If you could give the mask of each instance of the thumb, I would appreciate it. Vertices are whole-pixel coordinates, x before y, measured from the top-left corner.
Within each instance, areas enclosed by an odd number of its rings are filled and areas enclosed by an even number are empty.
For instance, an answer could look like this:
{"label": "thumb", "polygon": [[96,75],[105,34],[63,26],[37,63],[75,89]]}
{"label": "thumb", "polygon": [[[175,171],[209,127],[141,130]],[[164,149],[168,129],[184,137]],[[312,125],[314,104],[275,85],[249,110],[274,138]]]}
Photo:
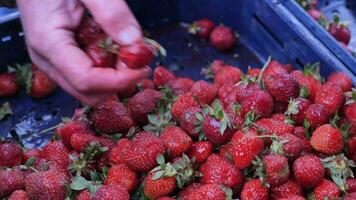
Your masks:
{"label": "thumb", "polygon": [[85,7],[90,11],[97,23],[99,23],[107,34],[116,42],[121,45],[129,45],[141,40],[143,37],[141,28],[128,6],[124,0],[81,0]]}

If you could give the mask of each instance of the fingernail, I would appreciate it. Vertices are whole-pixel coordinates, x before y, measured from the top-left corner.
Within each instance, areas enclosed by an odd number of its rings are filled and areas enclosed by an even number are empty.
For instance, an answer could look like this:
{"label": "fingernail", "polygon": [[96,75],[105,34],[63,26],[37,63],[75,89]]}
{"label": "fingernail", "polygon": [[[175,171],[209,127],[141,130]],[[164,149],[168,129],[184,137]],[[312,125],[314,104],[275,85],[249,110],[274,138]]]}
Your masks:
{"label": "fingernail", "polygon": [[118,38],[120,45],[128,45],[132,44],[141,39],[142,35],[140,30],[135,26],[133,25],[129,25],[124,29],[119,32]]}

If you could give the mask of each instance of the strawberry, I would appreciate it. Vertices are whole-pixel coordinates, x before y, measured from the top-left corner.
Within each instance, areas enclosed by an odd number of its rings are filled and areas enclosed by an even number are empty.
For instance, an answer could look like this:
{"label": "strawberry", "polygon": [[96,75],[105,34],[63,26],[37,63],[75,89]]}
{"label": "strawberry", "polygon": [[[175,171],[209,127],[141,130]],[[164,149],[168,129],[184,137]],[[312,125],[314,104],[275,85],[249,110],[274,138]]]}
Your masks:
{"label": "strawberry", "polygon": [[127,107],[135,122],[141,125],[145,124],[148,122],[147,115],[148,114],[152,112],[156,109],[158,101],[162,96],[162,94],[158,91],[151,89],[146,89],[139,92],[130,99],[127,104]]}
{"label": "strawberry", "polygon": [[204,184],[209,184],[213,183],[218,184],[222,184],[226,186],[226,187],[233,188],[243,183],[243,176],[241,172],[240,172],[238,168],[221,156],[217,154],[213,154],[208,157],[208,158],[206,162],[201,165],[199,170],[202,175],[200,178],[200,182]]}
{"label": "strawberry", "polygon": [[158,198],[158,200],[175,200],[175,198],[171,197],[165,197],[167,196]]}
{"label": "strawberry", "polygon": [[259,75],[261,71],[261,69],[259,68],[248,68],[247,75],[249,75],[253,77],[256,77],[256,79]]}
{"label": "strawberry", "polygon": [[144,89],[154,89],[155,87],[155,86],[152,80],[148,79],[143,79],[139,81],[136,86],[139,90],[140,91]]}
{"label": "strawberry", "polygon": [[122,62],[126,64],[127,67],[134,69],[142,68],[149,64],[152,60],[153,59],[156,52],[155,48],[150,44],[144,41],[140,41],[133,44],[126,46],[121,46],[119,49],[119,53],[118,51],[119,58]]}
{"label": "strawberry", "polygon": [[117,184],[122,186],[124,187],[130,192],[134,191],[138,184],[138,179],[137,174],[124,164],[118,164],[120,165],[115,165],[113,166],[109,169],[105,183],[105,184],[109,185],[113,185]]}
{"label": "strawberry", "polygon": [[194,81],[192,79],[188,78],[175,78],[177,79],[170,80],[167,82],[167,86],[172,90],[174,94],[178,95],[183,94],[190,92],[191,89],[194,84]]}
{"label": "strawberry", "polygon": [[345,110],[344,113],[345,116],[348,121],[351,125],[351,126],[356,128],[356,103],[352,103],[348,105],[347,105]]}
{"label": "strawberry", "polygon": [[226,149],[221,148],[223,149],[220,150],[220,154],[230,160],[233,160],[238,169],[242,170],[250,166],[251,165],[253,160],[261,153],[264,148],[264,143],[262,139],[260,138],[254,137],[257,136],[257,132],[253,129],[249,129],[247,133],[245,134],[241,131],[237,131],[234,135],[231,141],[231,143],[226,145],[225,147]]}
{"label": "strawberry", "polygon": [[320,104],[311,104],[307,109],[305,118],[309,124],[310,126],[310,128],[314,129],[323,124],[327,123],[329,120],[331,116],[326,107]]}
{"label": "strawberry", "polygon": [[104,68],[109,67],[115,67],[116,61],[116,55],[114,52],[116,47],[114,46],[117,45],[113,43],[111,39],[109,39],[107,35],[103,34],[102,36],[97,38],[96,40],[91,43],[87,44],[84,48],[84,51],[88,56],[91,60],[93,64],[93,66],[98,67]]}
{"label": "strawberry", "polygon": [[299,97],[300,98],[293,99],[290,101],[286,112],[284,113],[288,116],[293,120],[296,124],[301,125],[304,123],[304,118],[305,120],[306,114],[308,109],[311,104],[311,102],[307,99]]}
{"label": "strawberry", "polygon": [[59,127],[56,130],[56,134],[60,137],[62,141],[68,149],[71,149],[70,140],[71,142],[71,136],[76,133],[89,134],[94,134],[90,129],[87,124],[83,122],[78,120],[79,121],[73,121],[65,122],[61,123]]}
{"label": "strawberry", "polygon": [[150,170],[157,165],[156,161],[156,157],[160,154],[165,154],[165,149],[163,141],[160,138],[149,132],[138,132],[130,142],[129,146],[124,150],[124,160],[127,165],[133,170],[137,172],[146,172]]}
{"label": "strawberry", "polygon": [[309,9],[307,12],[314,20],[319,21],[320,18],[325,18],[324,14],[319,10],[314,8],[313,9]]}
{"label": "strawberry", "polygon": [[120,164],[124,163],[124,155],[125,147],[126,149],[129,145],[130,141],[126,138],[123,138],[119,140],[113,149],[110,150],[109,155],[109,161],[113,164]]}
{"label": "strawberry", "polygon": [[345,196],[344,200],[352,200],[356,199],[356,192],[352,192],[354,193],[350,193]]}
{"label": "strawberry", "polygon": [[161,138],[163,142],[165,147],[169,153],[169,157],[173,158],[181,156],[183,152],[184,153],[187,152],[191,147],[193,142],[189,135],[183,131],[180,127],[174,126],[169,126],[165,128],[161,134],[160,138]]}
{"label": "strawberry", "polygon": [[290,67],[291,66],[282,64],[275,60],[271,60],[268,64],[266,68],[263,73],[263,77],[267,77],[275,74],[284,73],[286,74],[290,72]]}
{"label": "strawberry", "polygon": [[315,200],[334,199],[339,199],[340,195],[341,195],[341,191],[336,184],[326,179],[324,179],[314,188],[313,193],[313,195],[315,199]]}
{"label": "strawberry", "polygon": [[299,90],[299,84],[291,75],[284,73],[276,73],[278,74],[273,74],[265,79],[264,83],[267,90],[269,94],[271,94],[276,101],[284,102],[288,102],[291,98],[294,98],[298,96]]}
{"label": "strawberry", "polygon": [[166,67],[161,66],[157,66],[154,70],[153,77],[153,81],[155,86],[157,87],[162,86],[168,83],[168,81],[173,80],[176,78],[174,74],[170,71],[165,68]]}
{"label": "strawberry", "polygon": [[304,146],[303,141],[296,136],[288,133],[279,137],[279,140],[282,144],[282,151],[285,156],[290,160],[294,160],[299,157],[303,150],[304,150]]}
{"label": "strawberry", "polygon": [[191,91],[192,95],[198,99],[198,101],[204,104],[210,104],[214,100],[217,93],[217,90],[215,86],[202,80],[197,82],[192,86],[190,93]]}
{"label": "strawberry", "polygon": [[242,103],[248,96],[253,94],[256,91],[261,89],[259,85],[260,84],[254,83],[248,83],[247,85],[242,82],[238,82],[240,83],[236,84],[234,93],[236,93],[236,100],[237,102]]}
{"label": "strawberry", "polygon": [[349,158],[355,161],[356,159],[356,137],[355,136],[348,139],[346,144],[347,146],[347,154]]}
{"label": "strawberry", "polygon": [[174,119],[177,119],[181,118],[184,113],[190,108],[198,107],[199,105],[198,103],[191,94],[187,93],[188,94],[179,95],[177,99],[173,104],[171,110],[172,115]]}
{"label": "strawberry", "polygon": [[198,119],[197,120],[197,115],[202,115],[202,110],[198,107],[192,107],[185,110],[185,111],[177,120],[180,126],[185,132],[189,134],[190,137],[194,138],[198,138],[199,134],[199,133],[196,129],[196,128],[200,123]]}
{"label": "strawberry", "polygon": [[48,143],[47,143],[43,149],[41,154],[44,159],[53,163],[53,164],[61,169],[67,169],[67,168],[69,164],[69,151],[61,141],[53,141]]}
{"label": "strawberry", "polygon": [[92,43],[97,40],[97,38],[102,36],[104,33],[99,24],[95,22],[93,18],[86,16],[85,15],[82,19],[82,20],[76,30],[76,39],[79,44],[83,46],[83,45],[87,45]]}
{"label": "strawberry", "polygon": [[302,189],[298,183],[293,179],[289,179],[286,183],[276,186],[271,186],[271,195],[272,199],[278,200],[282,198],[287,198],[294,195],[302,195]]}
{"label": "strawberry", "polygon": [[234,84],[225,84],[218,88],[217,95],[217,97],[221,103],[222,103],[224,107],[231,105],[231,103],[232,103],[236,102],[237,96],[237,91],[238,93],[237,87],[239,87],[234,85]]}
{"label": "strawberry", "polygon": [[286,120],[286,116],[284,114],[280,113],[276,113],[272,115],[271,118],[271,119],[283,122]]}
{"label": "strawberry", "polygon": [[217,74],[224,66],[225,66],[227,65],[223,62],[225,61],[215,59],[210,65],[211,72],[213,76]]}
{"label": "strawberry", "polygon": [[310,141],[306,136],[306,132],[304,128],[305,127],[298,126],[294,128],[296,129],[295,130],[293,134],[293,135],[297,137],[302,141],[303,145],[303,150],[302,154],[306,152],[310,152],[309,153],[313,151],[313,149],[310,143]]}
{"label": "strawberry", "polygon": [[345,24],[341,23],[340,22],[339,16],[336,14],[335,16],[334,14],[334,19],[332,23],[329,24],[328,31],[337,41],[341,42],[346,45],[348,45],[351,39],[351,32],[349,28]]}
{"label": "strawberry", "polygon": [[11,193],[17,190],[20,190],[24,188],[24,184],[23,175],[21,171],[16,169],[12,169],[10,170],[0,170],[0,186],[1,184],[0,191],[0,198],[4,198],[10,195],[11,195]]}
{"label": "strawberry", "polygon": [[83,190],[76,196],[75,200],[90,200],[91,198],[90,192],[86,189],[84,190]]}
{"label": "strawberry", "polygon": [[208,39],[211,33],[214,28],[215,25],[211,20],[207,19],[201,19],[196,21],[192,24],[188,25],[188,32],[192,34],[196,35],[201,38]]}
{"label": "strawberry", "polygon": [[262,90],[256,90],[255,92],[248,94],[242,102],[241,105],[241,115],[244,119],[250,110],[254,110],[255,114],[263,118],[265,117],[269,117],[272,113],[273,111],[274,103],[273,99],[270,94]]}
{"label": "strawberry", "polygon": [[144,188],[144,192],[146,196],[150,199],[158,199],[158,198],[163,196],[168,195],[173,192],[173,191],[176,187],[176,179],[173,177],[162,177],[157,179],[154,177],[155,173],[151,172],[145,178],[143,182]]}
{"label": "strawberry", "polygon": [[29,198],[27,194],[24,190],[18,190],[14,191],[11,195],[11,196],[8,197],[8,200],[29,200]]}
{"label": "strawberry", "polygon": [[214,79],[214,83],[217,88],[219,88],[225,84],[234,84],[240,81],[241,79],[242,72],[238,67],[230,66],[225,66],[215,74]]}
{"label": "strawberry", "polygon": [[290,172],[287,158],[281,155],[275,154],[272,153],[264,157],[263,158],[263,170],[264,174],[260,175],[261,177],[265,176],[266,180],[266,182],[270,184],[272,186],[277,186],[283,184],[287,182],[289,178]]}
{"label": "strawberry", "polygon": [[209,199],[210,200],[214,200],[231,199],[232,193],[229,189],[221,185],[215,184],[206,184],[196,188],[196,189],[186,194],[182,199],[185,200],[205,200]]}
{"label": "strawberry", "polygon": [[310,189],[314,187],[319,184],[324,176],[324,168],[321,162],[318,157],[312,154],[306,154],[296,159],[293,164],[293,168],[294,176],[298,182],[302,187],[306,189]]}
{"label": "strawberry", "polygon": [[202,184],[198,182],[195,182],[186,187],[181,190],[179,194],[179,199],[186,200],[188,200],[188,198],[191,194],[192,193],[197,189],[201,187],[204,184]]}
{"label": "strawberry", "polygon": [[315,99],[315,103],[323,105],[331,113],[335,113],[340,109],[344,102],[344,99],[343,90],[338,86],[328,82],[323,85],[317,93]]}
{"label": "strawberry", "polygon": [[31,85],[26,87],[28,87],[32,89],[28,90],[30,96],[34,98],[44,98],[48,96],[52,93],[53,93],[57,86],[56,84],[47,74],[40,70],[33,67],[32,68],[32,74]]}
{"label": "strawberry", "polygon": [[54,170],[51,170],[38,172],[34,172],[26,176],[24,181],[25,185],[26,191],[30,199],[47,199],[60,200],[65,199],[66,195],[66,185],[69,181],[68,175],[63,172]]}
{"label": "strawberry", "polygon": [[3,73],[5,74],[0,74],[0,97],[10,97],[15,95],[20,89],[16,81],[17,81],[16,74],[14,73]]}
{"label": "strawberry", "polygon": [[335,72],[331,74],[330,74],[327,80],[328,83],[332,83],[340,87],[344,92],[349,91],[350,91],[352,86],[352,82],[351,78],[345,73],[343,72]]}
{"label": "strawberry", "polygon": [[293,77],[299,82],[301,90],[300,94],[304,97],[308,97],[311,101],[314,101],[315,96],[321,86],[322,85],[320,81],[321,79],[319,72],[320,64],[316,63],[311,65],[309,64],[305,65],[303,71],[299,70],[295,70],[290,73],[292,77]]}
{"label": "strawberry", "polygon": [[1,144],[0,142],[0,167],[2,166],[7,167],[11,167],[16,166],[21,164],[23,159],[23,152],[21,148],[17,145],[13,143],[7,143]]}
{"label": "strawberry", "polygon": [[223,51],[232,49],[235,45],[237,41],[235,34],[231,28],[224,26],[220,25],[220,26],[215,27],[212,31],[210,35],[210,42],[212,46],[218,49]]}
{"label": "strawberry", "polygon": [[41,158],[42,151],[39,149],[31,149],[29,150],[24,152],[24,156],[23,159],[25,162],[31,158],[33,158],[37,159]]}
{"label": "strawberry", "polygon": [[240,199],[243,200],[252,200],[250,199],[258,200],[268,200],[269,193],[268,189],[269,191],[268,187],[264,186],[260,180],[261,179],[252,179],[244,184]]}
{"label": "strawberry", "polygon": [[275,120],[271,118],[266,118],[258,120],[256,123],[255,123],[259,130],[260,129],[262,131],[263,135],[275,135],[280,136],[286,134],[293,134],[294,130],[294,126],[283,122],[281,121]]}
{"label": "strawberry", "polygon": [[130,198],[128,191],[123,187],[119,185],[103,185],[105,186],[101,186],[95,193],[92,199],[93,200],[129,200]]}
{"label": "strawberry", "polygon": [[274,104],[273,112],[276,113],[285,113],[287,111],[289,103],[288,105],[288,102],[283,102],[275,101]]}
{"label": "strawberry", "polygon": [[130,115],[128,111],[122,103],[112,100],[107,100],[96,106],[93,107],[89,115],[89,119],[96,130],[103,133],[111,134],[122,133],[126,133],[134,124],[133,120]]}
{"label": "strawberry", "polygon": [[72,135],[70,143],[71,143],[71,147],[78,151],[82,151],[88,146],[90,142],[94,142],[99,143],[99,138],[91,134],[88,134],[76,133]]}
{"label": "strawberry", "polygon": [[342,133],[338,129],[333,127],[329,124],[324,124],[316,129],[313,133],[310,142],[313,148],[317,151],[324,154],[331,155],[340,153],[343,149],[344,143]]}
{"label": "strawberry", "polygon": [[356,179],[354,178],[350,178],[346,180],[347,187],[347,191],[346,189],[347,193],[349,193],[356,192]]}
{"label": "strawberry", "polygon": [[208,141],[198,141],[194,143],[193,143],[190,149],[187,153],[187,154],[189,157],[190,158],[195,158],[195,162],[198,163],[202,163],[212,154],[213,150],[213,145]]}
{"label": "strawberry", "polygon": [[277,199],[280,200],[304,200],[306,199],[302,196],[298,195],[290,195],[290,196],[283,198]]}

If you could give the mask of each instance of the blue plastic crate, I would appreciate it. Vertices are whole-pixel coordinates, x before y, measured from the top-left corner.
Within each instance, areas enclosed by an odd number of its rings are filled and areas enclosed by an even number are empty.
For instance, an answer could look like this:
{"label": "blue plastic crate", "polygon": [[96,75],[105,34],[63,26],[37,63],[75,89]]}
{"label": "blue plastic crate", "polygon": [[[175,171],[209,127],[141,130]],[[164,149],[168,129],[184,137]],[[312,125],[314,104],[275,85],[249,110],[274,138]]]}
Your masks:
{"label": "blue plastic crate", "polygon": [[[291,63],[297,68],[301,68],[304,63],[321,61],[321,74],[325,76],[334,71],[344,71],[348,74],[352,74],[341,61],[308,30],[297,19],[283,4],[270,0],[260,0],[256,1],[246,0],[211,0],[207,1],[199,0],[141,0],[139,1],[128,1],[132,9],[143,27],[152,33],[152,37],[161,43],[168,50],[168,56],[162,63],[172,70],[179,76],[187,76],[196,80],[204,78],[200,73],[201,69],[214,59],[222,59],[229,64],[237,66],[246,71],[248,66],[261,66],[266,60],[269,55],[282,62]],[[55,94],[44,100],[34,100],[22,94],[10,99],[2,99],[0,103],[9,100],[14,110],[15,115],[0,123],[0,136],[7,137],[18,134],[27,146],[39,146],[50,138],[50,134],[38,134],[40,131],[59,123],[62,116],[71,116],[74,110],[79,104],[71,97],[59,89]],[[221,52],[211,47],[207,41],[200,40],[189,34],[179,26],[179,22],[190,22],[200,18],[210,18],[217,24],[222,23],[235,29],[240,35],[240,43],[233,52]],[[21,29],[18,19],[14,19],[0,24],[0,39],[10,36],[10,40],[0,43],[0,63],[4,71],[6,65],[15,63],[28,61],[25,51]],[[352,76],[353,81],[356,82],[356,77]]]}
{"label": "blue plastic crate", "polygon": [[[333,52],[338,59],[342,62],[356,75],[356,58],[349,52],[342,47],[340,45],[329,33],[314,20],[293,0],[281,0],[281,3],[288,8],[289,11],[299,20],[305,25],[307,29],[311,31],[325,46]],[[356,30],[356,2],[353,0],[319,0],[319,4],[318,8],[324,13],[329,20],[332,20],[334,13],[338,13],[342,21],[346,21],[350,23],[349,27],[353,36],[348,46],[354,51],[356,50],[356,36],[355,38]]]}

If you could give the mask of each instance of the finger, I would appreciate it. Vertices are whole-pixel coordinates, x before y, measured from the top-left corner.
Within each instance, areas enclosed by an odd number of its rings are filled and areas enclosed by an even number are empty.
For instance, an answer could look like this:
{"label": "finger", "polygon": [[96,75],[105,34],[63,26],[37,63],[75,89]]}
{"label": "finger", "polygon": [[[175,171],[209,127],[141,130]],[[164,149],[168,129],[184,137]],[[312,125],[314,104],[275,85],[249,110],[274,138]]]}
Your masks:
{"label": "finger", "polygon": [[76,91],[56,69],[54,66],[47,61],[41,56],[33,50],[29,50],[32,61],[43,71],[52,79],[66,91],[83,104],[85,105],[92,106],[97,104],[101,102],[107,98],[110,94],[102,94],[88,95],[84,95]]}
{"label": "finger", "polygon": [[121,45],[129,45],[135,43],[143,38],[141,29],[137,21],[128,6],[124,0],[105,0],[107,1],[99,0],[81,0],[83,3],[89,10],[94,17],[97,22],[101,25],[105,32],[109,34],[113,39],[116,42]]}

